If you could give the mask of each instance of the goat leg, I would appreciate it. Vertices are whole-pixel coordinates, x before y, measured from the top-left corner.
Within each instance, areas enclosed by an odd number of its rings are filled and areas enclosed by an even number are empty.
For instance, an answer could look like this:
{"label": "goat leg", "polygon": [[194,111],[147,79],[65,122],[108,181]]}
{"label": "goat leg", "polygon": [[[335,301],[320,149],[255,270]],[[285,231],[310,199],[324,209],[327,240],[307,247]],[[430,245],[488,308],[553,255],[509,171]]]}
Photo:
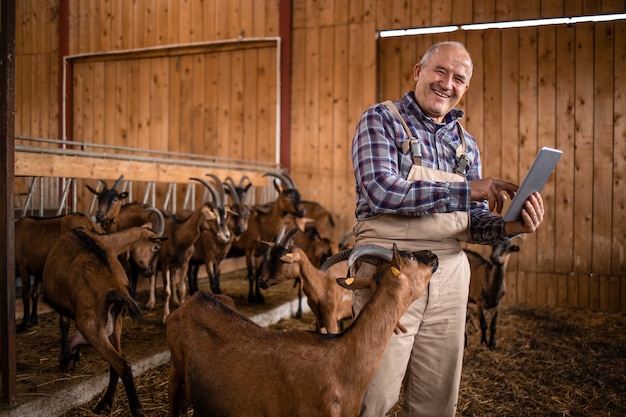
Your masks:
{"label": "goat leg", "polygon": [[210,286],[213,294],[221,294],[222,292],[220,286],[220,282],[221,266],[219,263],[213,265],[213,272],[210,277]]}
{"label": "goat leg", "polygon": [[298,319],[302,318],[303,311],[302,306],[302,297],[303,299],[301,281],[299,278],[294,281],[294,287],[298,286],[298,309],[294,317]]}
{"label": "goat leg", "polygon": [[67,369],[67,364],[69,360],[69,345],[68,336],[70,324],[69,319],[60,314],[60,322],[61,341],[60,364],[60,369]]}
{"label": "goat leg", "polygon": [[156,304],[156,273],[149,278],[150,286],[149,295],[149,299],[146,305],[146,310],[151,310],[155,308]]}
{"label": "goat leg", "polygon": [[487,322],[483,311],[481,309],[480,314],[480,318],[481,338],[481,343],[487,345],[487,339],[486,335],[487,327]]}
{"label": "goat leg", "polygon": [[178,288],[178,301],[177,305],[180,306],[185,300],[187,296],[187,282],[186,280],[188,268],[188,260],[184,266],[177,271],[178,281],[178,285],[174,288]]}
{"label": "goat leg", "polygon": [[169,304],[172,292],[171,285],[170,275],[171,271],[164,268],[162,272],[163,276],[165,297],[163,315],[162,322],[165,323],[167,318],[170,313],[170,308]]}
{"label": "goat leg", "polygon": [[23,312],[22,323],[18,325],[16,329],[17,333],[24,333],[31,325],[32,317],[30,313],[31,309],[31,305],[30,303],[32,296],[30,281],[30,275],[26,268],[20,268],[18,272],[19,275],[22,279],[22,286],[21,290],[22,294]]}
{"label": "goat leg", "polygon": [[190,264],[187,274],[187,278],[189,285],[189,294],[192,295],[199,290],[198,283],[197,285],[198,276],[200,265],[198,264]]}
{"label": "goat leg", "polygon": [[31,295],[32,306],[30,318],[30,322],[33,326],[38,324],[38,302],[40,295],[41,277],[41,273],[35,277],[35,281]]}
{"label": "goat leg", "polygon": [[499,312],[495,311],[492,319],[490,325],[490,335],[489,339],[488,348],[494,350],[496,347],[495,339],[496,327],[497,317],[498,313]]}
{"label": "goat leg", "polygon": [[97,404],[93,411],[98,414],[106,413],[110,414],[113,401],[117,385],[119,378],[119,376],[112,365],[110,365],[110,374],[109,383],[106,391],[104,395]]}
{"label": "goat leg", "polygon": [[181,302],[179,297],[181,282],[180,275],[181,269],[176,268],[170,272],[171,300],[176,306],[180,306]]}

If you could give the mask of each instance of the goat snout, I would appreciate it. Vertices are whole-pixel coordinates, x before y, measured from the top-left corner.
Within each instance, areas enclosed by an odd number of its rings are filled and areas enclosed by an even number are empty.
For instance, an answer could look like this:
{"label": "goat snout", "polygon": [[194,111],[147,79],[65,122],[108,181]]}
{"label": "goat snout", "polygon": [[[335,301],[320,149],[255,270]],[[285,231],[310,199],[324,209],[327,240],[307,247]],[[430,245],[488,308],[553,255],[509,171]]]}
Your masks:
{"label": "goat snout", "polygon": [[413,254],[417,260],[421,263],[431,266],[433,275],[438,268],[438,257],[432,251],[428,250],[423,250],[413,253]]}

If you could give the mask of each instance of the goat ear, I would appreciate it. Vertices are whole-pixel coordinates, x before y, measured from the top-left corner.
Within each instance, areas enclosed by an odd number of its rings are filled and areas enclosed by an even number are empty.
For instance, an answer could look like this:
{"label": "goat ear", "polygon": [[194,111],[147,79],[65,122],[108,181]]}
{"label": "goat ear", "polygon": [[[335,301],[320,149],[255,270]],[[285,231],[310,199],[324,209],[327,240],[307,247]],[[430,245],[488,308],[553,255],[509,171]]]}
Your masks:
{"label": "goat ear", "polygon": [[213,220],[217,218],[214,212],[205,205],[201,209],[205,216],[208,220]]}
{"label": "goat ear", "polygon": [[516,245],[512,245],[509,250],[512,252],[518,252],[520,249],[520,247]]}
{"label": "goat ear", "polygon": [[100,193],[97,191],[89,185],[87,184],[86,186],[89,191],[96,195],[97,195]]}
{"label": "goat ear", "polygon": [[235,211],[233,211],[230,207],[226,207],[226,210],[229,215],[235,216],[239,216],[239,213]]}
{"label": "goat ear", "polygon": [[399,276],[401,272],[402,260],[397,246],[395,242],[393,245],[393,252],[391,265],[393,275],[397,277]]}
{"label": "goat ear", "polygon": [[346,289],[351,290],[363,289],[367,288],[371,288],[371,278],[345,277],[341,277],[336,279],[337,284]]}
{"label": "goat ear", "polygon": [[315,224],[315,220],[311,218],[304,217],[298,218],[300,217],[295,217],[295,222],[298,228],[301,232],[304,232],[306,228],[306,224],[311,222]]}

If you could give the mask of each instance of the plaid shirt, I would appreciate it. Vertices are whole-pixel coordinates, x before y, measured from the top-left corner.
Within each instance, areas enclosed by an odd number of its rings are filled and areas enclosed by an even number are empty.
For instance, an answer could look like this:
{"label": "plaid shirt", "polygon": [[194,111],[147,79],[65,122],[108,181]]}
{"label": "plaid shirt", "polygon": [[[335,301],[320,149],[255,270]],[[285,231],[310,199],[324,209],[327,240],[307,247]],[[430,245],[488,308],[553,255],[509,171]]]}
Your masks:
{"label": "plaid shirt", "polygon": [[[504,222],[501,217],[490,212],[486,202],[470,202],[470,189],[468,181],[480,179],[482,169],[479,150],[475,139],[465,131],[469,163],[464,174],[467,181],[462,182],[410,181],[406,180],[413,163],[410,152],[401,155],[402,143],[407,136],[401,123],[385,105],[377,104],[365,111],[358,124],[352,145],[352,154],[357,197],[355,215],[358,220],[380,214],[399,214],[414,216],[461,211],[470,211],[471,237],[475,243],[494,243],[505,239]],[[399,101],[394,102],[415,137],[419,139],[422,153],[422,166],[445,171],[453,172],[458,160],[456,150],[461,144],[457,122],[464,114],[462,110],[453,109],[445,117],[445,124],[438,125],[420,109],[415,100],[413,92],[409,92]]]}

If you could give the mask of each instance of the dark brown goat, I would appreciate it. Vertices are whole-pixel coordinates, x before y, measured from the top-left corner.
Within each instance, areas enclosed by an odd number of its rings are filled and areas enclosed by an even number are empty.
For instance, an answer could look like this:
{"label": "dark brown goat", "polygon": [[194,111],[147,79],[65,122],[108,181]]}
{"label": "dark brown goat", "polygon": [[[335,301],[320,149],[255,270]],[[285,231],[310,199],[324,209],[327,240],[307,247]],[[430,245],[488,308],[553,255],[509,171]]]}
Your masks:
{"label": "dark brown goat", "polygon": [[[224,417],[255,416],[344,417],[357,415],[367,385],[375,373],[396,324],[411,303],[423,294],[437,265],[437,258],[429,251],[420,252],[416,257],[408,252],[399,252],[394,244],[393,251],[377,247],[376,252],[387,260],[377,268],[373,278],[377,284],[378,289],[357,319],[345,332],[339,335],[327,335],[303,331],[274,331],[260,326],[219,302],[211,295],[198,292],[169,317],[167,323],[167,341],[172,354],[168,392],[171,417],[179,416],[187,403],[193,406],[195,415],[202,417],[218,415]],[[371,287],[371,280],[341,278],[337,283],[351,289]],[[361,254],[365,255],[373,247],[361,247],[350,261],[354,262]]]}
{"label": "dark brown goat", "polygon": [[[143,416],[143,411],[136,390],[130,365],[123,357],[121,351],[122,317],[124,310],[133,318],[141,317],[140,309],[129,293],[129,281],[117,257],[122,253],[131,252],[140,266],[148,266],[160,248],[163,239],[146,227],[138,227],[107,235],[98,235],[79,228],[74,229],[60,238],[51,250],[43,272],[44,295],[46,302],[61,315],[62,346],[61,367],[74,366],[79,357],[78,346],[86,342],[93,346],[96,352],[110,364],[110,377],[106,392],[95,408],[97,413],[110,410],[120,376],[129,401],[130,411],[133,416]],[[67,346],[67,331],[69,327],[69,319],[75,320],[77,332],[71,343]]]}
{"label": "dark brown goat", "polygon": [[[80,213],[73,213],[60,216],[47,218],[43,217],[24,217],[18,220],[15,225],[15,260],[17,275],[21,277],[22,283],[23,318],[21,323],[17,328],[17,332],[23,332],[31,326],[38,323],[38,311],[39,287],[42,280],[42,274],[46,260],[50,251],[61,235],[76,227],[81,227],[101,234],[105,233],[101,227],[91,220],[87,215]],[[30,275],[34,275],[35,280],[31,291]]]}
{"label": "dark brown goat", "polygon": [[106,229],[108,229],[108,223],[112,222],[119,213],[122,206],[123,202],[128,196],[128,192],[119,192],[118,188],[123,180],[124,176],[120,175],[111,189],[108,189],[107,184],[105,180],[100,180],[104,185],[102,189],[98,191],[89,185],[86,186],[90,192],[97,196],[98,204],[96,212],[96,220]]}
{"label": "dark brown goat", "polygon": [[[116,217],[108,217],[106,221],[102,223],[106,233],[112,233],[127,229],[131,227],[138,227],[153,221],[154,216],[164,216],[157,209],[150,205],[136,202],[123,204]],[[146,278],[151,278],[156,272],[157,265],[156,260],[151,268],[140,270],[133,258],[122,254],[119,258],[126,271],[134,294],[136,292],[138,281],[140,275]]]}
{"label": "dark brown goat", "polygon": [[[202,231],[210,228],[216,217],[210,204],[206,203],[195,210],[187,218],[181,219],[174,216],[167,216],[166,221],[165,236],[171,238],[163,246],[159,254],[159,262],[164,285],[165,295],[163,318],[164,323],[170,312],[170,297],[177,304],[181,304],[186,296],[186,280],[189,261],[194,251],[194,246],[200,237]],[[148,305],[153,308],[155,299],[156,286],[155,277],[152,277],[150,299]]]}
{"label": "dark brown goat", "polygon": [[[519,246],[512,244],[512,240],[506,240],[498,244],[492,246],[492,251],[489,259],[476,252],[465,249],[471,268],[471,277],[468,304],[468,325],[471,323],[471,311],[469,305],[473,303],[477,306],[481,332],[481,343],[494,350],[496,346],[495,337],[498,312],[498,307],[506,292],[505,273],[511,253],[519,251]],[[490,330],[487,340],[487,329],[488,325]],[[467,344],[467,331],[466,333],[466,346]]]}
{"label": "dark brown goat", "polygon": [[[235,211],[232,206],[227,206],[226,189],[231,188],[231,183],[226,187],[220,181],[218,177],[212,174],[207,174],[215,183],[213,204],[217,209],[215,222],[211,223],[209,229],[203,230],[194,246],[194,252],[190,259],[187,276],[189,284],[189,292],[190,296],[198,290],[198,274],[200,265],[205,265],[212,292],[217,293],[221,292],[219,283],[222,263],[231,248],[233,240],[240,236],[240,227],[247,227],[247,219],[244,225],[240,223],[239,213],[243,210],[235,190],[230,191],[234,203],[237,207]],[[224,232],[229,230],[229,234]]]}
{"label": "dark brown goat", "polygon": [[341,321],[352,317],[352,293],[335,282],[338,275],[345,274],[347,269],[345,262],[335,264],[326,271],[321,270],[311,262],[306,253],[296,246],[290,244],[290,240],[299,229],[293,228],[286,232],[282,228],[268,254],[259,277],[259,285],[265,289],[288,280],[300,280],[308,304],[315,316],[317,331],[324,333],[340,334],[341,326]]}
{"label": "dark brown goat", "polygon": [[273,202],[265,205],[256,205],[252,207],[247,229],[241,236],[239,240],[233,242],[231,251],[243,251],[246,259],[247,277],[249,284],[249,292],[248,299],[250,303],[264,303],[264,298],[258,287],[256,265],[256,257],[261,256],[264,251],[263,241],[269,242],[273,240],[284,223],[287,215],[291,214],[297,217],[304,217],[305,211],[301,202],[300,194],[291,178],[287,174],[277,173],[268,173],[264,175],[275,177],[281,181],[273,181],[279,197]]}

